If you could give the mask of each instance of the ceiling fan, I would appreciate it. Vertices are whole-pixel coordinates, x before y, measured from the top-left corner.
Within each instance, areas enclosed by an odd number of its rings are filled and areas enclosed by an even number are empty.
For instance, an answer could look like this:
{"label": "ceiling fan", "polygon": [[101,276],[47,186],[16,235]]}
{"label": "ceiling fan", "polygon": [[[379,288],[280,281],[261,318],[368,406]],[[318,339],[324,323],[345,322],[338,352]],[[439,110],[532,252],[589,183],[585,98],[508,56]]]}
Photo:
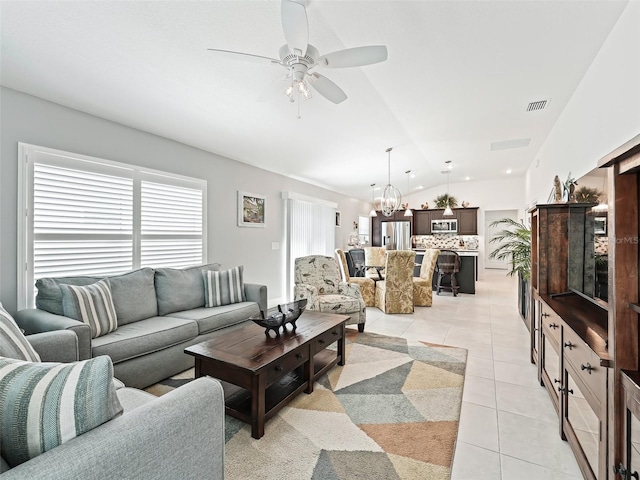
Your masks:
{"label": "ceiling fan", "polygon": [[311,70],[316,67],[335,68],[358,67],[378,63],[387,60],[387,47],[382,45],[357,47],[346,49],[323,55],[312,45],[308,43],[309,32],[306,8],[306,0],[282,0],[281,7],[282,24],[286,43],[279,50],[279,59],[240,52],[210,48],[208,50],[227,54],[242,55],[247,59],[265,61],[285,67],[288,71],[286,76],[291,82],[286,89],[285,94],[293,101],[296,94],[303,98],[307,99],[311,97],[309,86],[333,103],[338,104],[346,100],[347,95],[340,87],[326,77]]}

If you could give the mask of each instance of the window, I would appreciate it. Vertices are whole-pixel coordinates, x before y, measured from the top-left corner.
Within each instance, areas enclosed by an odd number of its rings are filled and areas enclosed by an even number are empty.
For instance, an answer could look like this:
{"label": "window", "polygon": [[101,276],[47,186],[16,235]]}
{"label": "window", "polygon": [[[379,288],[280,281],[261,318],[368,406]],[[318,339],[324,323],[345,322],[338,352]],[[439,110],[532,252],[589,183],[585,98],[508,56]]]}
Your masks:
{"label": "window", "polygon": [[361,245],[368,245],[369,243],[370,220],[370,216],[364,216],[360,215],[358,218],[358,222],[359,240]]}
{"label": "window", "polygon": [[18,308],[34,306],[34,281],[44,277],[77,275],[104,276],[118,274],[145,266],[182,267],[206,262],[205,245],[205,225],[206,181],[154,171],[120,163],[20,143],[20,212],[18,264],[19,277]]}

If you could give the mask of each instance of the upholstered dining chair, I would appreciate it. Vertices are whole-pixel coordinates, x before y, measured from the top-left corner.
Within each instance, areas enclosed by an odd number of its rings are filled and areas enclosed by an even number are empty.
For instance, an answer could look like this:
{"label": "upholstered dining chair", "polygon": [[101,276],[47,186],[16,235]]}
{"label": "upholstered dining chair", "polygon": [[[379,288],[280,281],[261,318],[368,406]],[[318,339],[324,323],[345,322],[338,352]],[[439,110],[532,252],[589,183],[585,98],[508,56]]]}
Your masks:
{"label": "upholstered dining chair", "polygon": [[[384,267],[386,263],[386,254],[387,250],[383,247],[364,247],[365,261],[365,266],[370,267]],[[371,268],[366,271],[366,276],[375,280],[376,281],[381,279],[382,273],[385,270],[378,270]]]}
{"label": "upholstered dining chair", "polygon": [[350,277],[347,260],[344,250],[336,249],[335,251],[338,261],[343,282],[359,285],[361,294],[366,306],[375,306],[375,282],[371,278],[361,277]]}
{"label": "upholstered dining chair", "polygon": [[357,324],[359,332],[363,332],[366,319],[366,307],[358,285],[343,282],[341,278],[338,263],[334,258],[321,255],[312,255],[296,258],[294,265],[294,300],[307,299],[307,309],[327,313],[333,313],[351,315],[346,324]]}
{"label": "upholstered dining chair", "polygon": [[349,272],[350,276],[355,277],[365,277],[365,258],[364,249],[360,248],[353,248],[344,253],[347,259],[347,263],[349,267]]}
{"label": "upholstered dining chair", "polygon": [[[459,287],[457,284],[456,273],[458,273],[460,269],[460,259],[458,254],[456,251],[443,249],[438,256],[436,264],[436,270],[438,274],[437,287],[437,294],[440,294],[441,289],[451,290],[454,296],[457,296]],[[442,280],[449,276],[449,284],[442,285]]]}
{"label": "upholstered dining chair", "polygon": [[433,275],[440,250],[436,249],[427,249],[424,253],[420,269],[420,277],[413,277],[414,297],[414,306],[432,306],[433,280]]}
{"label": "upholstered dining chair", "polygon": [[381,281],[376,281],[375,301],[376,307],[388,314],[401,313],[414,313],[414,296],[413,276],[415,257],[415,252],[407,250],[388,250],[385,267],[385,279]]}

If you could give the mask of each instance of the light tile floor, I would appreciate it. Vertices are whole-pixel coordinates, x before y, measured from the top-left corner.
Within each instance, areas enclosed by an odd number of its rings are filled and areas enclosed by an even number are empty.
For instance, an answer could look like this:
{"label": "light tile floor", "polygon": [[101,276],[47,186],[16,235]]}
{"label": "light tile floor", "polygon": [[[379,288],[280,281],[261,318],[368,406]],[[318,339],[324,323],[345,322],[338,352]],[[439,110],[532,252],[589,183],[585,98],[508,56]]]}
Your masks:
{"label": "light tile floor", "polygon": [[468,358],[458,438],[451,480],[574,480],[582,477],[569,445],[559,437],[557,416],[545,389],[537,383],[536,368],[529,360],[529,333],[517,311],[517,281],[502,270],[485,270],[476,285],[476,295],[459,294],[455,299],[450,292],[434,295],[433,307],[417,307],[413,315],[387,315],[376,308],[367,308],[366,331],[388,335],[468,348]]}

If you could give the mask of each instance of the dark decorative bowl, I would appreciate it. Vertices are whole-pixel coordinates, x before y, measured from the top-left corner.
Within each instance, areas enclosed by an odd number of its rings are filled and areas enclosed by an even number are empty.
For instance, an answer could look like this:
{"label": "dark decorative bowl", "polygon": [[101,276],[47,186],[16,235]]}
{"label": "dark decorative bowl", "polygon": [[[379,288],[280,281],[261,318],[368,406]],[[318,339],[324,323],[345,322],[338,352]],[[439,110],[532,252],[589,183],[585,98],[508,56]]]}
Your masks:
{"label": "dark decorative bowl", "polygon": [[255,323],[265,328],[265,335],[270,336],[268,331],[273,330],[278,338],[280,336],[279,329],[283,324],[285,319],[285,314],[278,312],[276,312],[265,317],[264,311],[260,311],[260,313],[254,315],[249,318],[251,320]]}
{"label": "dark decorative bowl", "polygon": [[302,299],[297,301],[296,301],[285,304],[278,305],[278,309],[284,316],[284,320],[282,324],[283,330],[286,330],[286,324],[291,323],[295,332],[296,327],[296,323],[295,323],[305,309],[307,304],[307,299]]}

